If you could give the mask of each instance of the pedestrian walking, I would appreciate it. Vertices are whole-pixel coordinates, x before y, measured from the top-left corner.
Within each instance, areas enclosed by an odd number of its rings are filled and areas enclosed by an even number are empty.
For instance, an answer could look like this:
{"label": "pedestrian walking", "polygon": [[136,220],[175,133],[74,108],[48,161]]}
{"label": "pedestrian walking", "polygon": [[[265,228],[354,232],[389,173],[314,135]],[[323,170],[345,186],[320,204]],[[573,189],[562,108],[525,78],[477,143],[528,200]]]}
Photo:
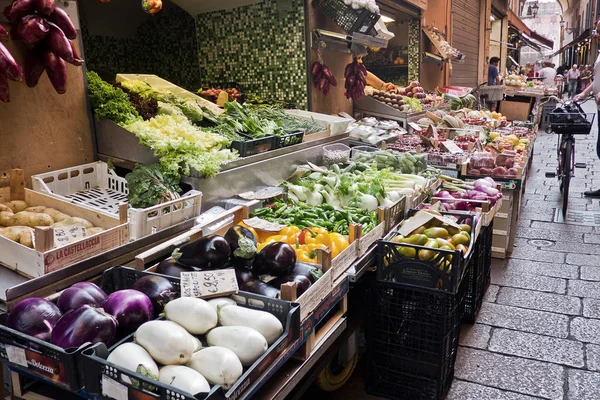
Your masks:
{"label": "pedestrian walking", "polygon": [[570,98],[573,98],[577,93],[577,85],[580,74],[577,63],[576,65],[575,63],[572,67],[566,74],[567,81],[568,85],[568,94]]}
{"label": "pedestrian walking", "polygon": [[591,70],[589,65],[586,65],[583,71],[580,76],[581,82],[581,91],[584,91],[591,83],[592,78],[593,74],[592,70]]}
{"label": "pedestrian walking", "polygon": [[542,68],[539,72],[539,77],[542,82],[548,87],[554,86],[555,82],[556,72],[552,67],[550,62],[546,61],[542,62]]}

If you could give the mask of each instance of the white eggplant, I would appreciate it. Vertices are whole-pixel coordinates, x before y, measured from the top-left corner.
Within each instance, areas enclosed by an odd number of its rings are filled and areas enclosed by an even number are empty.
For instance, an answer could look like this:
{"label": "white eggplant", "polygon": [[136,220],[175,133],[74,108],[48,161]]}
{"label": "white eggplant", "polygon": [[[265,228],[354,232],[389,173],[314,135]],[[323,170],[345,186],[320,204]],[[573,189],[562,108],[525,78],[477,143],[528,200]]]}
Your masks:
{"label": "white eggplant", "polygon": [[231,350],[227,348],[218,346],[204,348],[193,355],[191,360],[187,365],[200,373],[207,379],[209,383],[222,386],[226,389],[231,388],[243,373],[243,367],[237,355]]}
{"label": "white eggplant", "polygon": [[252,365],[268,348],[267,340],[259,332],[252,328],[241,326],[224,326],[215,328],[208,333],[206,337],[209,346],[219,346],[227,348],[234,352],[241,362],[243,366],[247,367]]}
{"label": "white eggplant", "polygon": [[246,308],[235,305],[225,305],[218,308],[219,323],[224,326],[246,326],[254,329],[264,336],[270,346],[274,342],[283,334],[283,325],[275,316],[267,312],[253,309]]}
{"label": "white eggplant", "polygon": [[204,334],[217,325],[218,319],[215,309],[206,301],[202,299],[190,297],[181,297],[167,303],[164,308],[164,314],[167,319],[175,322],[184,327],[189,333],[196,334]]}
{"label": "white eggplant", "polygon": [[157,362],[164,365],[181,364],[187,363],[196,349],[197,343],[187,331],[181,326],[174,322],[159,320],[155,320],[144,323],[140,326],[135,333],[134,337],[136,342],[146,350],[152,357]]}
{"label": "white eggplant", "polygon": [[210,386],[205,378],[200,373],[193,369],[185,366],[177,365],[169,365],[161,368],[160,371],[159,381],[166,384],[183,391],[194,395],[198,393],[205,393],[210,391]]}
{"label": "white eggplant", "polygon": [[[124,369],[138,373],[151,379],[158,380],[159,374],[159,370],[157,365],[148,352],[141,346],[135,343],[129,342],[118,346],[108,356],[107,361]],[[124,375],[121,377],[129,383],[132,383],[129,378]]]}
{"label": "white eggplant", "polygon": [[217,311],[219,306],[222,305],[237,305],[237,303],[232,299],[228,297],[217,297],[219,298],[215,298],[207,300],[208,303]]}

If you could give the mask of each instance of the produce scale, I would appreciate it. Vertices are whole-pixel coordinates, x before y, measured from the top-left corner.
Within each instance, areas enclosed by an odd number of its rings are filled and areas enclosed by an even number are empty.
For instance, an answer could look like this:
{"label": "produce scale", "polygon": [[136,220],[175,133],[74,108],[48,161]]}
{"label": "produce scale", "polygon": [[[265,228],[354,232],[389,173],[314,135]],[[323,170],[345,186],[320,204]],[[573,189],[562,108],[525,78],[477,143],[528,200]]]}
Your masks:
{"label": "produce scale", "polygon": [[[227,41],[230,48],[208,45],[203,40],[217,40],[224,23],[210,20],[210,34],[200,31],[200,15],[220,14],[220,6],[183,0],[142,2],[108,1],[0,0],[0,155],[0,358],[5,392],[16,399],[135,399],[180,400],[302,399],[318,390],[332,396],[353,377],[360,376],[369,394],[390,398],[443,400],[452,382],[461,324],[474,322],[490,283],[491,258],[505,258],[511,251],[542,112],[541,99],[550,92],[538,82],[527,84],[510,75],[503,90],[506,96],[498,112],[486,109],[475,89],[440,83],[469,58],[452,44],[451,33],[424,21],[428,1],[380,2],[373,0],[312,0],[302,14],[304,43],[288,51],[281,61],[268,50],[252,61],[283,73],[300,56],[301,76],[286,77],[231,66],[234,53],[245,51],[248,33]],[[220,52],[200,59],[179,54],[162,61],[158,35],[191,24],[195,28],[176,37],[193,38],[193,49],[217,47]],[[265,0],[278,12],[258,14],[277,25],[298,10],[287,2]],[[226,0],[229,9],[265,7],[261,2]],[[523,116],[510,103],[513,96],[527,97],[528,112]],[[300,84],[300,95],[291,98],[280,84]],[[440,69],[438,77],[421,71],[421,61]],[[111,55],[145,63],[123,65]],[[216,73],[203,64],[207,61],[222,68]],[[179,44],[167,35],[169,52]],[[180,74],[172,63],[187,66]]]}

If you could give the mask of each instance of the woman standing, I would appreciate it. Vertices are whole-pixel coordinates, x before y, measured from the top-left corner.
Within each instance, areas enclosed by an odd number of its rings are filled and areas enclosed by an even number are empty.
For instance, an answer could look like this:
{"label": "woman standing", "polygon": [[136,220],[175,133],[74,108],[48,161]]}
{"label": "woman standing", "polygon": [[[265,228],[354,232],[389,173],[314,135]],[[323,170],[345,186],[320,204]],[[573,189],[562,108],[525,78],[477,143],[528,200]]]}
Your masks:
{"label": "woman standing", "polygon": [[591,70],[589,65],[586,65],[583,71],[580,76],[581,82],[581,91],[584,91],[591,83],[593,73]]}

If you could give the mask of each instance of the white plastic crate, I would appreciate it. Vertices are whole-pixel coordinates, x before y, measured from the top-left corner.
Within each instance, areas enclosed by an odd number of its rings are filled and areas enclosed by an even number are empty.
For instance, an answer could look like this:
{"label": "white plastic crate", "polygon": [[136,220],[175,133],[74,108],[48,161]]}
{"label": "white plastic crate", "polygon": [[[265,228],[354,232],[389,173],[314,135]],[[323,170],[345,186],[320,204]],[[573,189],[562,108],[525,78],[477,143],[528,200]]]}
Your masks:
{"label": "white plastic crate", "polygon": [[[103,162],[97,162],[32,176],[32,182],[33,190],[112,216],[118,215],[118,205],[127,202],[128,188],[126,179],[118,176]],[[191,191],[179,199],[169,201],[149,208],[139,209],[129,207],[128,212],[130,227],[129,231],[131,240],[136,240],[189,219],[194,218],[200,214],[202,193],[197,191]]]}

